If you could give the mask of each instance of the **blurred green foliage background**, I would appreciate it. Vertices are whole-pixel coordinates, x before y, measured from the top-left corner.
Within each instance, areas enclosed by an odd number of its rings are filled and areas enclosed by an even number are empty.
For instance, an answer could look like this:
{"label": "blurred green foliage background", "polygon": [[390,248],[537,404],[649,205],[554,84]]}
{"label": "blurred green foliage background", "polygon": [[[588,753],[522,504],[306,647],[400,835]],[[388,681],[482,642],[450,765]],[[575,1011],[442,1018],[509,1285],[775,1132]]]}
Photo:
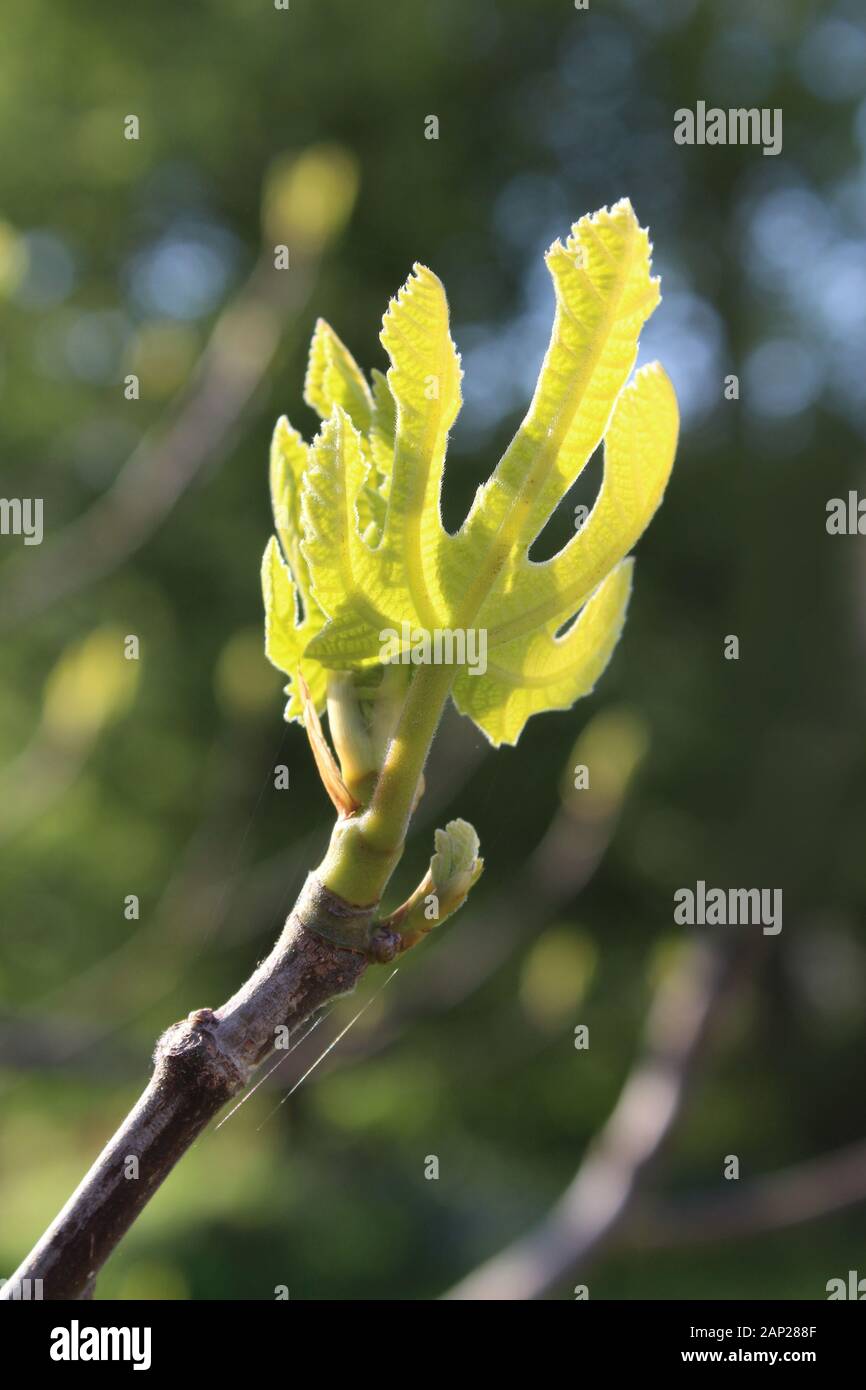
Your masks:
{"label": "blurred green foliage background", "polygon": [[[866,17],[858,1],[593,0],[585,13],[566,0],[372,1],[152,0],[148,5],[7,0],[0,107],[0,392],[4,497],[44,497],[44,545],[0,538],[0,854],[2,861],[0,1272],[10,1273],[70,1192],[140,1088],[155,1035],[177,1017],[226,998],[264,953],[326,841],[331,817],[301,730],[281,723],[281,679],[262,658],[258,565],[269,532],[266,451],[279,412],[310,434],[316,421],[301,399],[306,348],[317,314],[328,318],[364,366],[385,365],[377,337],[382,311],[417,259],[444,279],[465,371],[465,403],[450,449],[445,520],[455,526],[510,436],[530,395],[553,313],[542,251],[580,215],[627,194],[652,234],[664,294],[641,351],[664,362],[679,391],[685,428],[667,501],[638,550],[636,589],[623,641],[597,693],[570,712],[532,720],[518,748],[494,754],[452,710],[436,744],[427,797],[395,893],[420,877],[435,825],[458,813],[477,825],[488,869],[467,910],[417,951],[329,1059],[276,1115],[279,1098],[380,981],[374,972],[223,1128],[205,1135],[147,1209],[100,1279],[99,1297],[244,1298],[412,1298],[434,1296],[538,1219],[571,1177],[628,1075],[654,988],[699,929],[673,925],[673,891],[696,883],[783,888],[784,931],[755,944],[649,1194],[725,1196],[724,1155],[740,1155],[742,1183],[866,1136],[864,540],[826,535],[826,501],[862,484],[866,398]],[[866,1215],[856,1207],[811,1225],[649,1254],[629,1247],[628,1228],[589,1274],[591,1297],[823,1297],[827,1279],[866,1267]],[[134,449],[160,441],[215,332],[231,382],[249,368],[250,401],[230,431],[185,476],[183,441],[121,474]],[[697,102],[783,108],[784,151],[675,146],[672,113]],[[256,284],[256,263],[284,239],[293,253],[283,302]],[[566,507],[537,552],[552,553],[573,524]],[[529,859],[556,815],[558,855]],[[571,500],[590,499],[601,474],[595,460]],[[591,765],[590,790],[570,792],[575,762]],[[140,637],[140,661],[121,660],[125,635]],[[290,767],[290,791],[274,790],[274,764]],[[740,636],[740,661],[723,659],[725,635]],[[590,1026],[590,1050],[574,1050],[577,1024]],[[122,138],[126,115],[139,116],[140,139]],[[739,400],[724,399],[726,374],[739,375]],[[141,399],[124,399],[124,377],[135,372]],[[427,1155],[439,1156],[439,1181],[424,1178]],[[218,380],[205,413],[226,403]]]}

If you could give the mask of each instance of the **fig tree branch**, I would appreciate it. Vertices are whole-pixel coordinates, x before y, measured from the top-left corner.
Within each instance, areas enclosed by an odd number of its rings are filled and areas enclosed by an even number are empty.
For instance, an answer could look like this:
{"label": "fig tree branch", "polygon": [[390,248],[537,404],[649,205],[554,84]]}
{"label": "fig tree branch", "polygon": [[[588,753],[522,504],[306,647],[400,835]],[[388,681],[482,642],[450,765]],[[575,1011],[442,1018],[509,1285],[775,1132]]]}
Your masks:
{"label": "fig tree branch", "polygon": [[[0,1291],[0,1298],[11,1299],[27,1280],[41,1280],[44,1299],[73,1300],[88,1297],[100,1269],[177,1162],[225,1104],[244,1090],[257,1067],[273,1052],[278,1037],[287,1036],[329,1001],[355,988],[368,962],[362,953],[337,946],[317,933],[317,926],[327,931],[353,909],[326,890],[311,874],[273,950],[231,1000],[214,1010],[201,1008],[167,1030],[157,1042],[152,1078],[141,1096],[50,1227]],[[355,909],[356,926],[362,913]]]}
{"label": "fig tree branch", "polygon": [[[369,960],[385,961],[411,943],[377,917],[379,902],[403,850],[403,838],[384,846],[370,835],[369,813],[337,820],[325,860],[316,873],[310,874],[281,935],[270,954],[235,995],[218,1009],[200,1008],[167,1030],[157,1043],[152,1077],[142,1096],[50,1227],[0,1292],[6,1300],[19,1296],[25,1281],[41,1280],[43,1298],[57,1300],[89,1297],[98,1272],[163,1180],[220,1109],[244,1089],[258,1066],[273,1052],[278,1039],[289,1041],[291,1032],[329,1001],[354,989]],[[416,729],[402,720],[392,746],[389,785],[397,806],[409,808],[398,832],[404,836],[420,776],[447,697],[451,675],[433,681],[426,670],[413,678],[406,703],[411,715],[422,691],[423,716]],[[345,893],[332,890],[329,878],[347,886]],[[453,906],[444,906],[444,916],[461,904],[465,892]],[[400,745],[401,738],[413,740],[411,749]]]}

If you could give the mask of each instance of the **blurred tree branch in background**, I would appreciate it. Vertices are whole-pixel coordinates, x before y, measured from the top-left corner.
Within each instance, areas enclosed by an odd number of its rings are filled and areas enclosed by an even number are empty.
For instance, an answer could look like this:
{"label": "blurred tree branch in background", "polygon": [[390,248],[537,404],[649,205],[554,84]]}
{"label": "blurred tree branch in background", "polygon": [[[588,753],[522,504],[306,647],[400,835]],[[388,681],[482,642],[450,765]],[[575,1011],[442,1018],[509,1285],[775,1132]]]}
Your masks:
{"label": "blurred tree branch in background", "polygon": [[[263,202],[263,243],[259,258],[245,284],[218,316],[203,354],[166,422],[149,431],[121,469],[112,486],[84,513],[50,541],[36,560],[29,554],[4,573],[0,603],[0,627],[8,628],[39,615],[50,606],[115,570],[159,528],[179,499],[205,467],[223,459],[231,447],[244,412],[264,380],[289,325],[296,320],[315,284],[319,258],[351,217],[359,179],[353,158],[339,146],[314,146],[296,159],[277,160],[266,181]],[[290,265],[278,269],[276,252],[285,245]]]}
{"label": "blurred tree branch in background", "polygon": [[102,730],[128,711],[136,692],[139,674],[137,664],[122,660],[123,635],[118,628],[103,626],[68,646],[52,668],[44,688],[40,720],[30,741],[13,761],[0,768],[0,845],[19,832],[56,803],[77,778]]}
{"label": "blurred tree branch in background", "polygon": [[547,1216],[533,1230],[479,1267],[446,1295],[453,1301],[540,1299],[574,1270],[583,1273],[590,1259],[619,1232],[681,1114],[703,1050],[742,962],[743,951],[718,944],[683,948],[681,958],[665,977],[649,1011],[643,1053],[629,1076],[610,1118],[591,1146],[571,1184]]}
{"label": "blurred tree branch in background", "polygon": [[623,1244],[634,1250],[663,1250],[730,1240],[742,1240],[820,1219],[866,1201],[866,1141],[861,1141],[756,1179],[723,1196],[712,1194],[690,1198],[645,1201],[636,1212],[623,1236]]}

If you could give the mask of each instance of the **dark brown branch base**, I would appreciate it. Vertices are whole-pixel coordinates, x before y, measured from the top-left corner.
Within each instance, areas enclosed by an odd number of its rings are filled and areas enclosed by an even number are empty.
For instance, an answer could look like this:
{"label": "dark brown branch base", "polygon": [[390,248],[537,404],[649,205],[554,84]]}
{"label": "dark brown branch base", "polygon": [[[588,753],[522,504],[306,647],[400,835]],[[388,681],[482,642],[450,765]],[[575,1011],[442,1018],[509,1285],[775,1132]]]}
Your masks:
{"label": "dark brown branch base", "polygon": [[74,1300],[89,1297],[99,1270],[173,1167],[223,1106],[245,1088],[257,1066],[274,1050],[278,1029],[295,1029],[330,1000],[353,989],[367,966],[366,956],[319,937],[309,925],[321,915],[324,921],[343,907],[311,875],[276,945],[242,988],[218,1010],[199,1009],[163,1033],[156,1046],[153,1075],[142,1096],[38,1244],[0,1291],[0,1298],[20,1297],[26,1281],[41,1280],[43,1299]]}

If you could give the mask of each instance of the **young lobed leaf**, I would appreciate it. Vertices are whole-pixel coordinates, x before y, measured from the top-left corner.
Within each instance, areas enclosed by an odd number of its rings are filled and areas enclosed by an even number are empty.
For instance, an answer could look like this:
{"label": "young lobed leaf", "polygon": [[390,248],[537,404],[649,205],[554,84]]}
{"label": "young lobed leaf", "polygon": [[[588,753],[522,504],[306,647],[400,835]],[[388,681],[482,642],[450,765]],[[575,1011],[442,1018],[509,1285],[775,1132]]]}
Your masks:
{"label": "young lobed leaf", "polygon": [[[651,274],[651,246],[627,199],[576,222],[566,243],[556,242],[546,256],[557,300],[552,335],[530,407],[514,439],[456,534],[444,531],[439,501],[448,436],[460,407],[461,362],[451,339],[446,293],[434,273],[418,264],[384,316],[381,339],[391,363],[386,377],[374,371],[371,386],[335,332],[320,320],[313,338],[304,396],[324,421],[310,447],[281,420],[272,455],[272,490],[282,555],[273,541],[265,557],[268,656],[291,677],[290,694],[302,674],[318,710],[324,706],[328,672],[357,672],[382,663],[386,634],[397,634],[396,650],[405,660],[417,634],[476,630],[486,638],[486,670],[466,661],[454,672],[453,700],[495,744],[516,742],[531,714],[569,707],[592,688],[610,658],[625,619],[633,563],[625,559],[662,499],[676,449],[678,414],[674,390],[659,363],[633,372],[641,328],[659,301],[659,283]],[[586,523],[552,560],[531,562],[529,548],[604,437],[604,480]],[[300,706],[292,693],[286,717],[299,718]]]}

